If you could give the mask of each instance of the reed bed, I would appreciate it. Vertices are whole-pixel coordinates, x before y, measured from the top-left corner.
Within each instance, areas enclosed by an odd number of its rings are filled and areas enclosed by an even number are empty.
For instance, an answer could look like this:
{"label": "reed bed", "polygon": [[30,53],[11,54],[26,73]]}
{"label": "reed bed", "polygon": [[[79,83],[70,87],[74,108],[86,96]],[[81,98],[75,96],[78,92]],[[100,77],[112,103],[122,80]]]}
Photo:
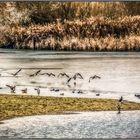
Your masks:
{"label": "reed bed", "polygon": [[114,20],[108,18],[102,17],[94,17],[82,20],[66,21],[64,21],[64,23],[59,22],[42,25],[38,25],[32,24],[28,27],[16,26],[10,28],[6,28],[5,30],[0,29],[0,32],[3,32],[3,34],[0,38],[1,47],[7,48],[12,47],[10,48],[23,49],[35,49],[58,50],[65,50],[88,51],[139,51],[140,49],[140,16],[128,16]]}

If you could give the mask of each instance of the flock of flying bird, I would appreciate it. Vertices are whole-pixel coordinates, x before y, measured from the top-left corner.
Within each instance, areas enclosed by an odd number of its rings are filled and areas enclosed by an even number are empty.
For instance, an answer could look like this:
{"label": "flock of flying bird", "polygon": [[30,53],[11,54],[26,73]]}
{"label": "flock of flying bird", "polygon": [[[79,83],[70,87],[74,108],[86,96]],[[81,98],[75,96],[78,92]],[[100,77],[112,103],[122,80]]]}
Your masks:
{"label": "flock of flying bird", "polygon": [[[75,73],[74,76],[70,77],[68,74],[64,73],[59,73],[59,75],[55,75],[54,73],[41,73],[42,70],[40,69],[41,70],[37,70],[35,73],[31,74],[26,74],[30,77],[34,77],[40,75],[47,75],[49,77],[56,77],[60,78],[63,77],[67,78],[67,80],[66,84],[69,86],[70,81],[73,80],[74,80],[74,87],[76,87],[76,79],[84,79],[82,75],[79,73]],[[11,93],[15,93],[16,89],[16,85],[12,86],[13,85],[5,85],[10,89]],[[22,70],[22,68],[20,69],[14,73],[7,73],[15,77],[18,77],[18,75]],[[101,79],[101,77],[96,75],[92,76],[91,76],[88,81],[90,84],[91,80],[96,79]],[[36,90],[38,95],[40,95],[40,88],[38,87],[33,89]],[[21,90],[23,94],[24,93],[27,93],[27,88]],[[58,89],[52,88],[51,91],[59,92],[58,91],[60,90]],[[77,93],[82,94],[83,92],[84,91],[78,90]],[[71,92],[74,93],[76,92],[76,89],[75,89]],[[101,94],[96,94],[96,96],[98,96]],[[62,95],[64,95],[64,93],[59,94]]]}
{"label": "flock of flying bird", "polygon": [[[30,77],[34,77],[40,75],[47,75],[49,77],[56,77],[60,78],[63,77],[67,78],[67,80],[66,84],[69,86],[70,81],[73,80],[74,80],[74,87],[76,87],[76,79],[82,79],[84,80],[83,76],[79,73],[75,73],[74,76],[70,77],[68,74],[64,73],[59,73],[59,75],[55,75],[54,73],[41,73],[42,70],[40,69],[41,70],[37,70],[35,73],[31,74],[26,74]],[[16,85],[12,86],[13,85],[5,85],[10,88],[11,93],[15,93],[16,89]],[[97,75],[96,75],[89,77],[88,83],[89,82],[90,84],[91,80],[96,79],[101,79],[101,77]],[[18,77],[18,75],[22,70],[22,68],[20,69],[14,73],[8,73],[11,75],[15,77]],[[33,89],[38,93],[36,94],[40,95],[40,89],[41,88],[37,87]],[[84,92],[82,90],[78,90],[78,91],[75,89],[71,92],[74,93],[77,91],[78,94],[82,93],[81,94]],[[58,89],[52,88],[50,91],[58,92],[60,90]],[[25,88],[20,91],[23,93],[27,93],[27,88]],[[135,98],[136,97],[140,99],[140,95],[139,94],[135,94]],[[99,92],[98,94],[97,92],[96,96],[100,96]],[[64,93],[59,94],[62,95],[64,95]],[[1,77],[1,73],[0,75]]]}

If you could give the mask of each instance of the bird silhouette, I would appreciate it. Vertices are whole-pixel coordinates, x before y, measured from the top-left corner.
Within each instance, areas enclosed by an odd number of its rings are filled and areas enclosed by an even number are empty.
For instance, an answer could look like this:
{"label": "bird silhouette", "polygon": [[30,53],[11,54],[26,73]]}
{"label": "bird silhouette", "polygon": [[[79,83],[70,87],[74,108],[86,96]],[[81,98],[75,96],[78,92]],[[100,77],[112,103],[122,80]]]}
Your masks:
{"label": "bird silhouette", "polygon": [[50,91],[58,92],[61,91],[57,88],[51,88]]}
{"label": "bird silhouette", "polygon": [[100,94],[98,93],[96,93],[96,96],[100,96]]}
{"label": "bird silhouette", "polygon": [[54,73],[50,73],[50,77],[51,76],[55,77],[55,74]]}
{"label": "bird silhouette", "polygon": [[121,112],[121,107],[119,103],[117,106],[118,114],[122,113]]}
{"label": "bird silhouette", "polygon": [[76,73],[73,77],[74,81],[75,80],[77,79],[75,78],[84,79],[82,75],[80,73]]}
{"label": "bird silhouette", "polygon": [[70,76],[65,73],[58,73],[60,74],[56,77],[64,77],[64,76],[68,78],[70,78],[68,77]]}
{"label": "bird silhouette", "polygon": [[42,71],[40,70],[39,70],[33,74],[29,75],[31,77],[36,76]]}
{"label": "bird silhouette", "polygon": [[64,96],[64,93],[60,93],[60,95]]}
{"label": "bird silhouette", "polygon": [[39,75],[46,75],[50,77],[53,76],[51,77],[55,77],[55,74],[51,73],[43,73]]}
{"label": "bird silhouette", "polygon": [[34,90],[36,90],[39,97],[40,93],[40,88],[34,88]]}
{"label": "bird silhouette", "polygon": [[89,79],[89,82],[94,79],[101,79],[101,77],[96,75],[93,76],[92,75]]}
{"label": "bird silhouette", "polygon": [[8,73],[14,76],[17,76],[22,69],[22,68],[17,71],[18,72],[12,73]]}
{"label": "bird silhouette", "polygon": [[[82,79],[84,79],[82,75],[80,73],[76,73],[75,75],[67,80],[67,85],[72,79],[76,80],[77,78]],[[75,83],[76,83],[76,82],[75,81]]]}
{"label": "bird silhouette", "polygon": [[71,88],[71,85],[68,83],[65,84],[69,87],[67,88]]}
{"label": "bird silhouette", "polygon": [[122,95],[118,101],[121,102],[123,101],[123,98]]}
{"label": "bird silhouette", "polygon": [[67,84],[74,78],[72,77],[67,80]]}
{"label": "bird silhouette", "polygon": [[75,93],[76,91],[76,89],[75,89],[71,91],[73,92],[71,93]]}
{"label": "bird silhouette", "polygon": [[15,93],[16,87],[17,86],[5,85],[10,88],[11,92],[11,93]]}
{"label": "bird silhouette", "polygon": [[61,91],[58,89],[53,90],[56,92],[57,92]]}
{"label": "bird silhouette", "polygon": [[75,88],[77,84],[75,83],[77,82],[74,82],[74,86]]}
{"label": "bird silhouette", "polygon": [[24,93],[27,93],[27,88],[21,90],[23,94]]}
{"label": "bird silhouette", "polygon": [[82,94],[84,92],[80,90],[79,89],[77,93],[80,94]]}
{"label": "bird silhouette", "polygon": [[140,99],[140,95],[139,94],[135,94],[135,98],[136,97]]}

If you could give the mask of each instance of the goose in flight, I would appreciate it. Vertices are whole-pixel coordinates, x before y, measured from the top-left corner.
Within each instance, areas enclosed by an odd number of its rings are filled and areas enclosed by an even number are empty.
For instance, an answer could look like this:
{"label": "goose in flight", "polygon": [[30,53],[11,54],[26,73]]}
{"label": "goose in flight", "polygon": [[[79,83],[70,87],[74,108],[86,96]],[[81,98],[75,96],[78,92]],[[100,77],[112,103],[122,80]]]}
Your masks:
{"label": "goose in flight", "polygon": [[101,79],[101,77],[96,75],[93,76],[92,75],[89,79],[89,82],[94,79]]}
{"label": "goose in flight", "polygon": [[53,76],[51,77],[55,77],[55,74],[51,73],[43,73],[39,75],[46,75],[50,77]]}
{"label": "goose in flight", "polygon": [[58,73],[60,74],[56,77],[64,77],[64,76],[68,78],[70,78],[68,77],[70,76],[65,73]]}
{"label": "goose in flight", "polygon": [[39,70],[33,74],[29,75],[31,77],[36,76],[42,71],[40,70]]}
{"label": "goose in flight", "polygon": [[77,79],[75,78],[84,79],[82,75],[80,73],[76,73],[73,77],[74,81],[75,80]]}
{"label": "goose in flight", "polygon": [[10,88],[11,92],[11,93],[15,93],[16,87],[17,86],[5,85]]}
{"label": "goose in flight", "polygon": [[75,75],[67,80],[67,85],[72,79],[76,80],[77,78],[82,79],[84,79],[82,75],[80,73],[76,73]]}
{"label": "goose in flight", "polygon": [[22,68],[17,71],[18,72],[12,73],[8,73],[14,76],[17,76],[22,69]]}
{"label": "goose in flight", "polygon": [[72,77],[67,80],[67,84],[74,78]]}

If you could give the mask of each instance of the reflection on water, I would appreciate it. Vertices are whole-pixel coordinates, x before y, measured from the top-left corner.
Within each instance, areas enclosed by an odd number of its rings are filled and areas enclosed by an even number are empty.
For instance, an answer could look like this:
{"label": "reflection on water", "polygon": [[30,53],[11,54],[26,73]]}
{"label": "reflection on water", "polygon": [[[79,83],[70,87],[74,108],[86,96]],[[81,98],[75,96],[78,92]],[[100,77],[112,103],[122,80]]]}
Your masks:
{"label": "reflection on water", "polygon": [[[133,95],[140,92],[140,85],[139,87],[140,81],[140,53],[103,53],[81,52],[52,52],[44,51],[46,52],[40,51],[26,51],[4,50],[1,49],[0,52],[0,86],[3,89],[0,89],[0,93],[9,93],[9,89],[5,86],[6,84],[17,85],[16,92],[21,94],[21,89],[27,87],[30,94],[36,94],[35,90],[34,92],[34,87],[41,86],[41,95],[44,96],[48,95],[51,96],[60,96],[60,94],[64,92],[66,94],[63,96],[88,97],[95,97],[96,93],[100,93],[100,97],[107,98],[119,98],[122,94],[124,97],[124,99],[140,102],[138,98]],[[76,89],[79,89],[83,91],[83,94],[72,93],[72,90],[75,88],[72,81],[69,86],[66,84],[67,80],[65,77],[61,78],[57,77],[60,72],[66,72],[69,76],[73,76],[75,73],[80,72],[83,76],[85,80],[78,80],[76,85]],[[40,69],[42,69],[41,73],[50,72],[54,73],[57,76],[51,77],[44,75],[40,75],[33,77],[28,76],[33,73]],[[94,80],[90,83],[88,81],[90,76],[96,75],[95,74],[100,76],[102,78]],[[14,77],[9,74],[16,72],[20,68],[24,69],[19,73],[18,77]],[[52,88],[58,88],[61,90],[58,92],[53,92],[49,90]]]}
{"label": "reflection on water", "polygon": [[125,111],[120,114],[119,115],[112,111],[108,112],[107,111],[105,112],[85,112],[77,114],[65,115],[52,115],[36,116],[17,118],[10,120],[8,120],[3,122],[5,123],[0,125],[0,136],[12,137],[31,138],[140,138],[140,111]]}

